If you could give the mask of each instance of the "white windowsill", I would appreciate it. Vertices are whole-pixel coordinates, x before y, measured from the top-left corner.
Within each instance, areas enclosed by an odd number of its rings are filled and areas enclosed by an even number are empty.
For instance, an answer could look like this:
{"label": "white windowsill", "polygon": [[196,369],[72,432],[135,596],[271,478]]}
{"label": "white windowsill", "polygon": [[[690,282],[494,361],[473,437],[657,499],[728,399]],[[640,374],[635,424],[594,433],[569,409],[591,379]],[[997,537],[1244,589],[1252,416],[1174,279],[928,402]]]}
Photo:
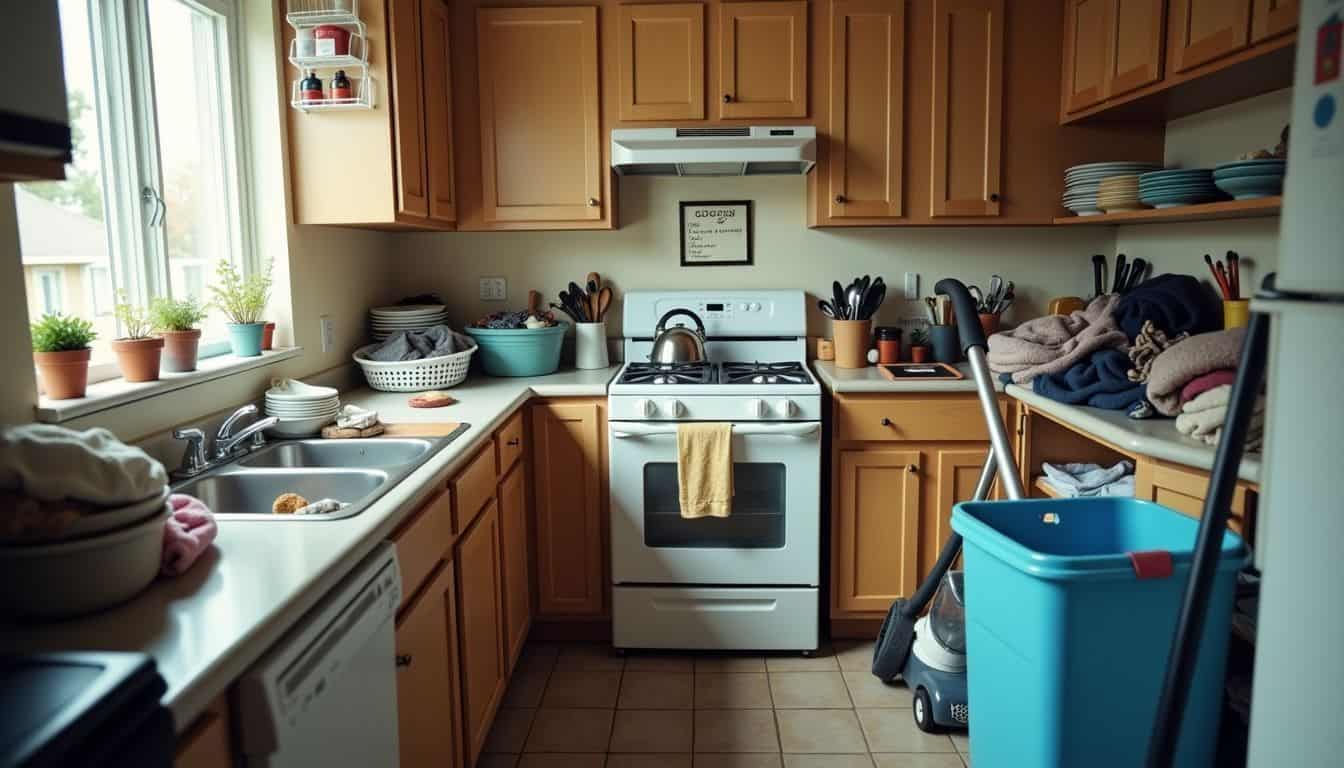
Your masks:
{"label": "white windowsill", "polygon": [[200,360],[197,371],[182,373],[162,373],[159,381],[140,383],[130,383],[118,378],[89,385],[85,398],[57,400],[40,397],[35,419],[45,423],[58,423],[148,398],[232,375],[240,372],[267,366],[300,356],[303,347],[288,347],[266,351],[257,357],[241,358],[226,354]]}

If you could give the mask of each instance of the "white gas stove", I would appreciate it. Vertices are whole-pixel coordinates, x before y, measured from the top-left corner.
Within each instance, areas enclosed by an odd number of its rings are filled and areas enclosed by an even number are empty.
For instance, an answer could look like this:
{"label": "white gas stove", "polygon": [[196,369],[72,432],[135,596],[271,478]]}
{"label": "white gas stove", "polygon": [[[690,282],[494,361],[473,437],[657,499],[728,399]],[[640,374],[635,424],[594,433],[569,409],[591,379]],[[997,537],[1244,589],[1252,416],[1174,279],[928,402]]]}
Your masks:
{"label": "white gas stove", "polygon": [[[789,291],[698,291],[694,292],[633,292],[625,295],[625,365],[609,388],[609,414],[614,645],[621,648],[811,650],[817,647],[819,633],[820,489],[821,387],[805,366],[805,293]],[[677,422],[726,421],[733,425],[734,502],[728,518],[681,519],[677,475]],[[660,366],[647,363],[658,321],[671,309],[688,309],[705,324],[707,361]]]}

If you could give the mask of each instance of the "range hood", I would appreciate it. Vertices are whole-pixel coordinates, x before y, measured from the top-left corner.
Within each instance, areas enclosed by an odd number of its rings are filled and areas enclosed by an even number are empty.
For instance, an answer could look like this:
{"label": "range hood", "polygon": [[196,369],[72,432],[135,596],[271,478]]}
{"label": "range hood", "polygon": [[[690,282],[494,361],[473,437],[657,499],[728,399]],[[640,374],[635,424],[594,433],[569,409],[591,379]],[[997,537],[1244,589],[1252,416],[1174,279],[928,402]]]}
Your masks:
{"label": "range hood", "polygon": [[619,129],[612,130],[611,156],[613,171],[623,176],[692,176],[806,175],[814,166],[816,129],[810,126],[724,126],[726,127]]}

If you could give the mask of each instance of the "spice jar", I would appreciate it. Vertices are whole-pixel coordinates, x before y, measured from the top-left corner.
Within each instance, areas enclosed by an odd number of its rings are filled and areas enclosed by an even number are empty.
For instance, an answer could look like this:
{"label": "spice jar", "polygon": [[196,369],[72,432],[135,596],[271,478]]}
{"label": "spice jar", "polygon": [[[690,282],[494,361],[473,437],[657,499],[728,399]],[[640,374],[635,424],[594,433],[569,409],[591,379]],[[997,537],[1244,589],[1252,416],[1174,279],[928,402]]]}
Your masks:
{"label": "spice jar", "polygon": [[899,327],[889,326],[883,326],[876,329],[875,336],[877,345],[878,359],[878,364],[894,364],[900,362],[900,354],[902,331]]}
{"label": "spice jar", "polygon": [[327,24],[318,26],[314,30],[316,56],[344,56],[349,55],[350,47],[350,31],[342,27]]}
{"label": "spice jar", "polygon": [[300,82],[299,88],[300,92],[300,99],[303,101],[323,101],[322,83],[312,70],[309,70],[306,75]]}
{"label": "spice jar", "polygon": [[351,84],[344,71],[339,69],[334,75],[331,81],[330,88],[330,98],[336,100],[347,100],[352,98],[352,91]]}

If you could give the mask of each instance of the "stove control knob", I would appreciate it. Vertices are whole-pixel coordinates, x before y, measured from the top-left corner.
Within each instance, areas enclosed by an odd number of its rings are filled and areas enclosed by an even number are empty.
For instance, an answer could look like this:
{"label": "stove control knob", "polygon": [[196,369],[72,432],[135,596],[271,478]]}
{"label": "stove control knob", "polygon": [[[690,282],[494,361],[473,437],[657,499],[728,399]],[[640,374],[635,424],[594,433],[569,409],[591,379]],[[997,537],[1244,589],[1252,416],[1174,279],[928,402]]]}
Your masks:
{"label": "stove control knob", "polygon": [[787,418],[796,415],[797,411],[797,406],[792,400],[782,399],[776,403],[776,409],[781,416]]}
{"label": "stove control knob", "polygon": [[739,310],[742,311],[748,311],[750,306],[746,303],[741,303],[739,306]]}
{"label": "stove control knob", "polygon": [[759,311],[762,309],[762,305],[758,302],[752,302],[750,306],[750,311]]}
{"label": "stove control knob", "polygon": [[663,409],[666,410],[668,415],[674,418],[684,415],[685,409],[681,402],[674,399],[670,399],[663,402]]}
{"label": "stove control knob", "polygon": [[754,418],[765,418],[769,411],[767,405],[763,399],[753,399],[748,402],[748,415]]}
{"label": "stove control knob", "polygon": [[636,400],[635,407],[637,415],[645,418],[652,417],[656,411],[656,406],[651,400],[645,399]]}

